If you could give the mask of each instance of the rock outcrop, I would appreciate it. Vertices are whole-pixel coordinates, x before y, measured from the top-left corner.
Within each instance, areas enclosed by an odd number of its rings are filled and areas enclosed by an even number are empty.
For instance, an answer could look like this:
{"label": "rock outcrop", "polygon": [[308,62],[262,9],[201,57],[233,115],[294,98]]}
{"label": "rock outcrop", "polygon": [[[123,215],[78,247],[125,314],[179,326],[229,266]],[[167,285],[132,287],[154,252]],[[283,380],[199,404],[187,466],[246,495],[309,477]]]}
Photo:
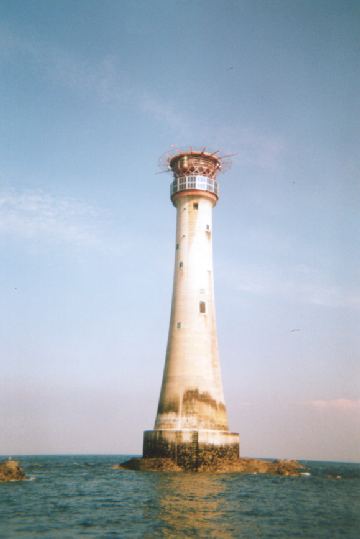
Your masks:
{"label": "rock outcrop", "polygon": [[127,469],[139,471],[163,471],[180,472],[184,470],[172,460],[167,458],[132,458],[130,460],[118,465],[113,466],[113,469]]}
{"label": "rock outcrop", "polygon": [[178,472],[189,471],[204,472],[227,473],[260,474],[268,474],[284,476],[299,476],[307,469],[296,460],[274,460],[272,461],[248,458],[230,459],[232,460],[221,459],[214,461],[200,464],[195,468],[185,468],[180,466],[171,459],[161,458],[134,458],[113,467],[115,469],[127,469],[141,471],[157,471]]}
{"label": "rock outcrop", "polygon": [[0,462],[0,482],[18,481],[26,479],[25,474],[18,461],[10,459]]}

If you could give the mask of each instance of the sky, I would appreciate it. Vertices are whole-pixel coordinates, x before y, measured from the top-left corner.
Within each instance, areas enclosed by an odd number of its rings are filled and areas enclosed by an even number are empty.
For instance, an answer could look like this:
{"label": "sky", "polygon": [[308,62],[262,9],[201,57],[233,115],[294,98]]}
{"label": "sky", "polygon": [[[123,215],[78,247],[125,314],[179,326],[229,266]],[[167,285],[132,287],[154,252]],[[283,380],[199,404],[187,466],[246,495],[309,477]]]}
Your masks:
{"label": "sky", "polygon": [[360,3],[349,0],[191,0],[52,0],[0,0],[0,454],[141,453],[143,430],[153,428],[164,363],[170,311],[175,243],[175,211],[169,199],[170,174],[159,174],[158,159],[171,148],[204,147],[232,155],[232,169],[219,177],[222,195],[214,211],[214,275],[221,368],[231,431],[240,432],[242,456],[360,461],[360,230],[359,205]]}

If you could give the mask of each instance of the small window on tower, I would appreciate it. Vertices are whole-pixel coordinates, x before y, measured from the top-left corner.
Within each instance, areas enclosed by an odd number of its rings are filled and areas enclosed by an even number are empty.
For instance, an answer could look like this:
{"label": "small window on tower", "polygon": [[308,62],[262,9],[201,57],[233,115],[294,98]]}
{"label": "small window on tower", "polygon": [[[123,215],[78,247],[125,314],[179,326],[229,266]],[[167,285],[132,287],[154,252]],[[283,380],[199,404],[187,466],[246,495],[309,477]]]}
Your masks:
{"label": "small window on tower", "polygon": [[206,303],[202,301],[199,304],[199,309],[201,314],[205,314],[206,312]]}
{"label": "small window on tower", "polygon": [[198,210],[198,202],[194,202],[193,204],[193,208],[196,210]]}
{"label": "small window on tower", "polygon": [[182,261],[179,263],[179,267],[182,268],[183,268],[183,262]]}
{"label": "small window on tower", "polygon": [[179,248],[179,243],[177,243],[176,246],[176,250],[180,249]]}
{"label": "small window on tower", "polygon": [[181,327],[181,322],[177,322],[177,328],[180,329]]}

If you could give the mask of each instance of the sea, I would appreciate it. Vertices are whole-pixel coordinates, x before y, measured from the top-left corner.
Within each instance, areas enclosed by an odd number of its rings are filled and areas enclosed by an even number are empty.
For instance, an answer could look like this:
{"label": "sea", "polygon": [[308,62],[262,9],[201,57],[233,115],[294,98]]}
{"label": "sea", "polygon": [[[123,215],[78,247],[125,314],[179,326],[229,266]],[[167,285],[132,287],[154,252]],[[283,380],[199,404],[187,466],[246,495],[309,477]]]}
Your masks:
{"label": "sea", "polygon": [[28,477],[27,481],[0,483],[0,538],[62,538],[188,538],[286,538],[360,539],[360,464],[329,462],[302,461],[307,467],[307,474],[300,477],[288,477],[261,475],[159,472],[143,472],[115,469],[111,467],[122,462],[131,456],[76,455],[72,456],[29,456],[13,457],[20,461]]}

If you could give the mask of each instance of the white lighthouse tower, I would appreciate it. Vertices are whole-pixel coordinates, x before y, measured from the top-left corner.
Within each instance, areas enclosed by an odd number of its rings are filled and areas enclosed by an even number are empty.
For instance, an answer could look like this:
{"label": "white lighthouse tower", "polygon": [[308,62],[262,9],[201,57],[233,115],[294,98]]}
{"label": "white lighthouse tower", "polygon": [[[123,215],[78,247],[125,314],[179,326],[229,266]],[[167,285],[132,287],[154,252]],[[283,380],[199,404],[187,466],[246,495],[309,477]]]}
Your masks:
{"label": "white lighthouse tower", "polygon": [[168,156],[167,164],[175,176],[171,185],[171,200],[177,211],[175,263],[171,315],[165,364],[162,384],[154,430],[144,432],[143,457],[170,457],[183,467],[193,469],[218,459],[237,459],[239,455],[239,435],[229,431],[221,377],[218,349],[213,285],[212,238],[212,210],[219,198],[217,174],[223,168],[224,160],[213,152],[189,150]]}

